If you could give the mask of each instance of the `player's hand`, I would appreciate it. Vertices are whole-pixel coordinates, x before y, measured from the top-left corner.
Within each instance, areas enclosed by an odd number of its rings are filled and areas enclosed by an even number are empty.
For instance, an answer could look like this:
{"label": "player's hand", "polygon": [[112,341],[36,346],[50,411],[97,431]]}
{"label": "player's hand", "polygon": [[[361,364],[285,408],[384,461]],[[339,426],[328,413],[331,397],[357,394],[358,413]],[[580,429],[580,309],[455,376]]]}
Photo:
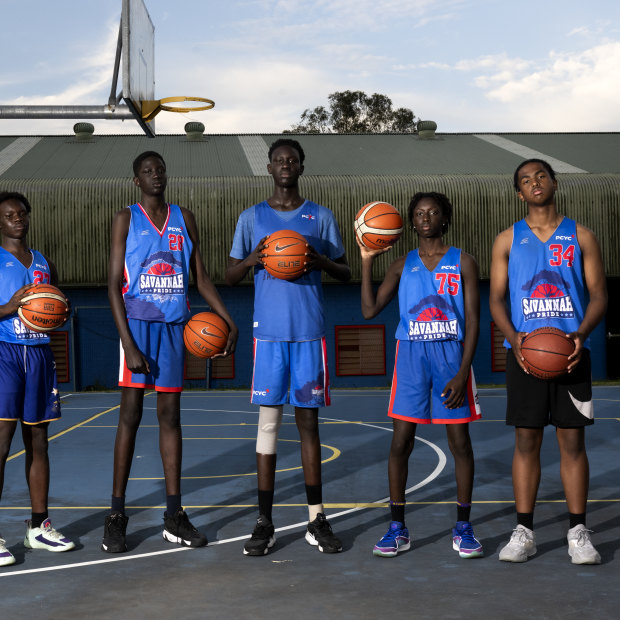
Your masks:
{"label": "player's hand", "polygon": [[220,357],[224,358],[230,355],[235,351],[238,338],[238,330],[237,326],[233,324],[233,326],[229,326],[230,328],[228,339],[226,345],[224,349],[221,353],[214,355],[212,359]]}
{"label": "player's hand", "polygon": [[125,363],[129,371],[135,374],[150,374],[150,367],[148,361],[139,349],[134,345],[130,346],[124,347],[125,359]]}
{"label": "player's hand", "polygon": [[376,249],[367,248],[364,244],[363,246],[356,233],[355,238],[357,244],[360,249],[360,252],[362,260],[367,259],[373,259],[377,256],[391,250],[393,246],[388,246],[384,248]]}
{"label": "player's hand", "polygon": [[443,404],[446,408],[453,409],[461,407],[465,400],[467,380],[468,376],[467,375],[463,377],[459,372],[457,375],[450,380],[443,389],[441,396],[443,397],[447,397]]}
{"label": "player's hand", "polygon": [[524,365],[524,359],[521,353],[521,344],[523,340],[527,334],[526,332],[516,332],[512,339],[507,338],[512,347],[512,351],[518,364],[525,373],[529,374],[527,370]]}
{"label": "player's hand", "polygon": [[316,270],[320,271],[325,269],[328,263],[329,259],[325,256],[318,253],[311,245],[307,244],[307,248],[305,254],[308,259],[304,270],[304,274]]}
{"label": "player's hand", "polygon": [[253,251],[246,258],[244,262],[248,267],[252,267],[259,264],[263,264],[262,258],[265,256],[264,252],[269,234],[261,239]]}
{"label": "player's hand", "polygon": [[583,343],[585,339],[581,333],[577,331],[566,334],[569,337],[574,341],[575,345],[575,350],[567,359],[571,361],[568,367],[568,373],[572,372],[579,363],[581,359],[583,351]]}
{"label": "player's hand", "polygon": [[26,306],[28,302],[22,304],[22,299],[26,294],[28,290],[35,285],[31,283],[21,287],[15,292],[6,304],[2,307],[4,311],[4,316],[7,316],[16,313],[19,307]]}

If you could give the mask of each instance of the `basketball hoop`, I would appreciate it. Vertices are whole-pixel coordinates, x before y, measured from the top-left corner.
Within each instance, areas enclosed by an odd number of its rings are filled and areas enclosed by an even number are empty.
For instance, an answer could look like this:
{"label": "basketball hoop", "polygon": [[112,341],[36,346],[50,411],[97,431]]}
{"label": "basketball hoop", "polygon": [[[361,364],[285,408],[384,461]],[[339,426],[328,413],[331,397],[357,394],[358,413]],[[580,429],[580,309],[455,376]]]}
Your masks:
{"label": "basketball hoop", "polygon": [[[212,100],[202,97],[180,96],[173,96],[151,101],[143,101],[141,114],[142,118],[145,122],[149,122],[161,111],[180,113],[189,113],[209,110],[213,108],[215,104]],[[192,101],[206,104],[189,107],[187,106],[177,106],[168,104],[175,103],[185,102]]]}

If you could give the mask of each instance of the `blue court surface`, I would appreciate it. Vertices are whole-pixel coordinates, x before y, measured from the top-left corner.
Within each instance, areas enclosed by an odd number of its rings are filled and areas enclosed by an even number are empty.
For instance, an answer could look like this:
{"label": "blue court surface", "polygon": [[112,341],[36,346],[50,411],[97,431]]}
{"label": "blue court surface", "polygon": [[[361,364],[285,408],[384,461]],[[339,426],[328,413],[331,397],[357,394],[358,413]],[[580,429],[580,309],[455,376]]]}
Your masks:
{"label": "blue court surface", "polygon": [[254,447],[257,413],[246,392],[186,391],[182,397],[184,446],[182,499],[192,522],[209,537],[209,547],[191,550],[179,548],[161,539],[164,495],[154,394],[147,395],[127,496],[129,552],[111,556],[99,550],[111,493],[112,457],[120,393],[72,393],[63,396],[63,419],[50,426],[51,487],[49,512],[55,527],[77,543],[74,551],[58,554],[24,548],[25,521],[31,514],[23,472],[24,459],[17,431],[7,465],[0,514],[0,530],[18,563],[0,569],[1,618],[296,618],[378,618],[401,614],[413,618],[620,618],[620,490],[618,482],[620,419],[620,387],[595,387],[595,425],[586,431],[591,473],[588,525],[603,562],[597,566],[572,566],[565,546],[568,523],[559,473],[559,456],[553,429],[547,428],[543,449],[543,470],[535,517],[538,553],[525,564],[500,563],[497,552],[508,540],[515,523],[511,481],[513,430],[504,424],[505,393],[503,388],[480,390],[483,420],[470,425],[476,460],[476,478],[472,519],[477,536],[484,544],[485,558],[463,560],[452,550],[451,531],[456,516],[454,472],[443,426],[420,426],[409,470],[407,522],[412,534],[412,549],[392,559],[374,557],[371,549],[388,528],[387,458],[391,439],[391,423],[387,416],[387,390],[335,390],[331,407],[320,410],[324,492],[327,517],[345,546],[339,555],[322,554],[303,540],[307,516],[297,433],[291,409],[287,407],[280,437],[274,513],[277,541],[271,553],[263,557],[243,556],[243,539],[251,533],[257,515]]}

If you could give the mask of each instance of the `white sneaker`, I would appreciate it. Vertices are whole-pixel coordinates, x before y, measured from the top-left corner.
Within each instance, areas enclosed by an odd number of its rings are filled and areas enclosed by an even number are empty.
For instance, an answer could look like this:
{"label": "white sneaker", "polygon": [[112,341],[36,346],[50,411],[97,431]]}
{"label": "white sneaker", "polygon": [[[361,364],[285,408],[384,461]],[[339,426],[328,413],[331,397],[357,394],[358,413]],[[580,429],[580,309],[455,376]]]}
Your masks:
{"label": "white sneaker", "polygon": [[591,541],[591,530],[589,530],[582,524],[569,529],[567,537],[568,543],[568,552],[571,558],[572,564],[601,564],[601,557],[594,547]]}
{"label": "white sneaker", "polygon": [[75,545],[72,541],[63,536],[60,532],[54,529],[48,517],[38,528],[33,528],[30,520],[27,521],[27,532],[24,541],[24,545],[29,548],[36,549],[46,549],[53,552],[61,552],[73,549]]}
{"label": "white sneaker", "polygon": [[9,550],[7,549],[6,545],[6,541],[0,537],[0,566],[6,566],[14,564],[16,560]]}
{"label": "white sneaker", "polygon": [[510,541],[499,553],[499,559],[503,561],[516,562],[524,562],[536,553],[536,548],[535,535],[533,531],[519,524],[513,531]]}

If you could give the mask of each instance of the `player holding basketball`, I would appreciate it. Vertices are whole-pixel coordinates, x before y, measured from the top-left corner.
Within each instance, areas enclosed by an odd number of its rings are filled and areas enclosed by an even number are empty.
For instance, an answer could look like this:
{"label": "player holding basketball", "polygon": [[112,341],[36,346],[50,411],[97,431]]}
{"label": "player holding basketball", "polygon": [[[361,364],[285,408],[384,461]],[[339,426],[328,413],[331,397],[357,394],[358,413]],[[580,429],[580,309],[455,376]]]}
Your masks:
{"label": "player holding basketball", "polygon": [[[507,397],[506,423],[515,427],[515,448],[512,466],[513,485],[518,523],[508,544],[500,551],[499,560],[523,562],[536,553],[533,514],[541,473],[540,454],[544,428],[549,423],[555,426],[560,453],[560,471],[569,513],[568,550],[574,564],[600,564],[600,556],[592,544],[589,530],[585,528],[589,473],[589,468],[584,439],[584,427],[593,423],[590,356],[588,336],[604,316],[607,305],[606,283],[599,244],[592,232],[557,212],[555,198],[557,183],[553,169],[543,160],[532,159],[521,162],[514,174],[514,185],[518,196],[527,206],[526,217],[498,235],[493,246],[490,289],[490,308],[493,319],[506,338],[505,346],[514,353],[507,356],[506,371]],[[519,346],[525,334],[542,326],[553,326],[561,329],[574,340],[576,348],[570,359],[569,374],[555,380],[541,380],[526,373]],[[562,311],[554,313],[530,312],[529,297],[565,297]],[[510,312],[505,303],[509,293]],[[586,302],[585,286],[590,294]]]}
{"label": "player holding basketball", "polygon": [[[300,196],[298,182],[304,168],[304,152],[297,140],[279,139],[270,146],[268,170],[274,180],[273,196],[241,213],[237,224],[226,275],[227,284],[236,285],[253,267],[255,290],[254,319],[254,368],[251,402],[260,405],[256,448],[259,514],[256,526],[244,549],[245,555],[265,555],[275,542],[272,512],[276,464],[276,443],[285,403],[289,402],[295,407],[295,418],[301,441],[301,453],[309,515],[306,540],[322,552],[335,553],[342,550],[342,543],[334,535],[323,512],[318,408],[330,404],[324,325],[321,270],[343,282],[351,277],[338,227],[331,211]],[[309,261],[304,275],[292,282],[271,277],[261,264],[266,237],[279,229],[292,229],[307,237]]]}
{"label": "player holding basketball", "polygon": [[[18,317],[17,310],[22,305],[21,300],[33,284],[44,283],[58,286],[58,277],[54,265],[38,251],[29,248],[26,239],[29,229],[31,206],[24,195],[14,192],[0,192],[0,497],[2,492],[5,466],[19,419],[25,451],[26,478],[30,495],[32,511],[24,541],[25,547],[60,552],[73,549],[75,544],[52,527],[48,514],[48,499],[50,472],[48,453],[48,429],[50,421],[59,419],[61,415],[54,358],[49,343],[50,335],[28,329]],[[5,540],[0,537],[0,566],[14,564],[16,559],[5,546]]]}
{"label": "player holding basketball", "polygon": [[166,164],[159,153],[148,151],[138,156],[133,163],[134,183],[141,191],[140,202],[117,212],[112,224],[108,287],[111,309],[120,336],[121,352],[119,384],[122,388],[119,418],[114,451],[114,471],[111,513],[105,520],[102,550],[111,553],[126,552],[126,530],[128,519],[125,513],[125,495],[137,433],[142,418],[144,390],[154,388],[157,393],[157,414],[159,425],[159,444],[165,479],[167,509],[164,515],[164,540],[186,546],[197,547],[207,545],[207,538],[193,527],[181,505],[180,477],[181,473],[182,441],[180,418],[180,397],[183,385],[184,353],[183,334],[184,324],[189,317],[188,284],[190,270],[202,298],[230,325],[230,334],[223,356],[232,353],[238,336],[238,330],[206,272],[200,252],[197,228],[193,214],[186,209],[166,202],[164,195],[167,184]]}
{"label": "player holding basketball", "polygon": [[419,248],[392,262],[375,294],[372,285],[373,259],[391,248],[375,250],[367,248],[356,238],[361,251],[362,268],[361,308],[363,316],[368,320],[379,314],[398,292],[400,319],[396,332],[397,348],[388,414],[393,420],[393,434],[388,463],[391,521],[388,531],[374,547],[373,555],[391,557],[410,548],[410,535],[405,523],[405,493],[408,474],[408,461],[414,446],[417,424],[445,424],[449,447],[454,459],[457,491],[457,522],[452,531],[452,545],[463,559],[483,556],[482,546],[474,535],[470,519],[474,472],[474,461],[468,422],[481,418],[472,366],[479,330],[479,306],[478,267],[473,257],[457,248],[444,244],[443,237],[451,222],[452,206],[445,194],[431,192],[415,194],[408,208],[408,219],[418,236]]}

